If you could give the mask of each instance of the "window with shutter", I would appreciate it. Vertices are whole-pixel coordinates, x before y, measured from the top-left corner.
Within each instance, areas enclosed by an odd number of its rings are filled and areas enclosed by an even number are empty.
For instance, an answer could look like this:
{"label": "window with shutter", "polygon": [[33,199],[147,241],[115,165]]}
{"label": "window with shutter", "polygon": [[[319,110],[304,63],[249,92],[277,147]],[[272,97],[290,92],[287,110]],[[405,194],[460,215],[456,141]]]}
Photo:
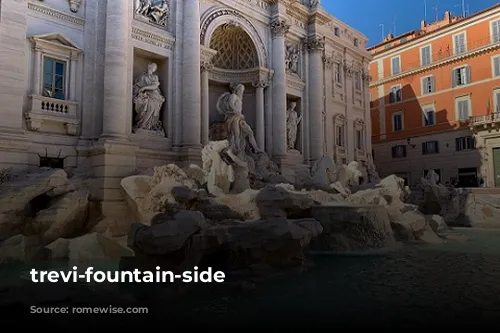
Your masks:
{"label": "window with shutter", "polygon": [[497,56],[493,58],[493,62],[494,70],[493,68],[494,77],[496,77],[500,76],[500,56]]}
{"label": "window with shutter", "polygon": [[492,42],[495,43],[500,42],[500,20],[499,20],[492,22]]}
{"label": "window with shutter", "polygon": [[500,91],[496,91],[495,94],[495,110],[492,112],[495,112],[500,113]]}
{"label": "window with shutter", "polygon": [[433,76],[429,76],[422,79],[422,94],[424,95],[429,94],[435,92],[434,83],[434,78]]}
{"label": "window with shutter", "polygon": [[435,113],[434,109],[430,108],[425,108],[423,114],[424,112],[424,125],[427,126],[431,126],[435,124]]}
{"label": "window with shutter", "polygon": [[395,75],[400,73],[400,64],[399,57],[395,57],[393,58],[392,59],[392,75]]}
{"label": "window with shutter", "polygon": [[424,66],[429,65],[431,62],[431,57],[430,46],[426,46],[421,49],[421,65]]}
{"label": "window with shutter", "polygon": [[454,48],[455,54],[461,54],[465,52],[466,52],[465,41],[465,33],[462,33],[454,36],[455,50]]}
{"label": "window with shutter", "polygon": [[457,112],[457,116],[458,120],[463,121],[467,120],[469,118],[470,114],[469,105],[470,101],[468,97],[466,98],[462,97],[458,99],[457,98],[456,104]]}

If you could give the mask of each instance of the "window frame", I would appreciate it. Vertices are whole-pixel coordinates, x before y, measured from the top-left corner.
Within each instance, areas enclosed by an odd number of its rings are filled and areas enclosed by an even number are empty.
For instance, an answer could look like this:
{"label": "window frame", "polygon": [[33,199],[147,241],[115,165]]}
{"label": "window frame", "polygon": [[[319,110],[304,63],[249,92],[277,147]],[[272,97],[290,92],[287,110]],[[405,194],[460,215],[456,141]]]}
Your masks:
{"label": "window frame", "polygon": [[[500,18],[496,18],[496,19],[490,21],[490,25],[489,26],[490,28],[491,44],[500,42]],[[497,40],[494,39],[493,28],[493,24],[494,24],[497,23],[498,27],[498,31]]]}
{"label": "window frame", "polygon": [[[467,53],[468,52],[467,41],[467,35],[466,31],[462,31],[458,33],[452,35],[453,49],[453,55],[455,56]],[[455,37],[458,36],[462,35],[463,34],[464,36],[464,51],[459,53],[457,52],[456,51],[456,42]]]}
{"label": "window frame", "polygon": [[[431,64],[432,64],[432,44],[427,44],[427,45],[420,47],[419,51],[420,53],[420,62],[421,66],[427,66]],[[423,61],[423,56],[422,52],[424,48],[429,48],[429,62],[428,64],[424,64]]]}
{"label": "window frame", "polygon": [[[402,71],[401,64],[401,55],[398,55],[390,58],[391,70],[391,76],[399,75]],[[394,65],[393,61],[394,59],[398,59],[399,71],[398,73],[394,73]]]}
{"label": "window frame", "polygon": [[[69,77],[68,69],[70,65],[67,60],[61,59],[60,58],[45,54],[42,54],[42,67],[41,71],[42,75],[41,82],[41,95],[45,97],[52,98],[60,100],[68,100],[68,94],[69,94],[67,81]],[[58,62],[64,65],[63,70],[63,74],[62,76],[63,82],[62,86],[63,98],[58,98],[54,96],[45,96],[45,76],[46,72],[45,63],[47,59],[53,61],[52,76],[52,83],[51,92],[54,93],[55,87],[56,74],[55,69]]]}
{"label": "window frame", "polygon": [[[469,120],[469,119],[471,116],[471,108],[472,104],[471,97],[468,93],[467,95],[464,95],[455,97],[455,113],[456,121],[464,122],[465,121]],[[467,119],[463,120],[460,119],[459,108],[459,103],[462,101],[467,101],[468,115]]]}
{"label": "window frame", "polygon": [[[500,55],[495,55],[491,57],[491,64],[492,78],[495,78],[500,77]],[[499,59],[498,62],[498,75],[496,75],[495,70],[495,59]]]}
{"label": "window frame", "polygon": [[[400,132],[404,131],[405,126],[404,125],[404,112],[402,111],[396,111],[392,113],[391,116],[392,132]],[[395,122],[394,120],[396,116],[401,116],[401,129],[397,130],[395,128]]]}
{"label": "window frame", "polygon": [[[432,104],[428,104],[424,105],[421,106],[422,114],[422,126],[424,127],[428,127],[435,126],[437,123],[435,106],[433,102]],[[426,125],[427,114],[426,111],[432,111],[434,115],[434,120],[433,124],[430,124]]]}
{"label": "window frame", "polygon": [[[467,64],[462,64],[462,65],[455,67],[452,70],[453,77],[452,82],[452,88],[462,87],[468,85],[472,83],[471,76],[471,67]],[[456,71],[464,68],[466,69],[467,77],[467,82],[463,84],[458,84],[457,81]]]}
{"label": "window frame", "polygon": [[[402,86],[401,84],[397,84],[392,86],[389,88],[389,104],[391,104],[398,103],[403,101],[402,90]],[[397,93],[394,101],[391,101],[392,92],[393,88],[396,88],[397,86],[399,93],[400,91],[400,98],[401,99],[397,100]]]}
{"label": "window frame", "polygon": [[[421,95],[428,95],[432,94],[436,92],[436,83],[435,76],[431,74],[429,75],[427,75],[421,78]],[[427,92],[426,89],[424,89],[425,84],[424,81],[429,78],[431,78],[432,76],[433,84],[433,91],[431,92]]]}

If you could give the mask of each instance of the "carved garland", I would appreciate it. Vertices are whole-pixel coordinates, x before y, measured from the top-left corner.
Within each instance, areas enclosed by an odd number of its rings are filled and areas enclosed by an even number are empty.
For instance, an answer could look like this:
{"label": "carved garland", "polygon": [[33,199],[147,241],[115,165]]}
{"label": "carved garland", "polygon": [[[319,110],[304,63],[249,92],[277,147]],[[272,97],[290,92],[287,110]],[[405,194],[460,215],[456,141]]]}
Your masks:
{"label": "carved garland", "polygon": [[268,58],[265,46],[258,32],[250,20],[249,20],[238,11],[233,9],[216,9],[205,19],[203,21],[201,25],[201,29],[200,40],[203,45],[206,45],[207,32],[209,27],[214,20],[220,17],[227,16],[232,16],[237,18],[243,21],[251,27],[253,34],[257,40],[258,46],[261,51],[263,57],[262,62],[262,66],[268,67]]}

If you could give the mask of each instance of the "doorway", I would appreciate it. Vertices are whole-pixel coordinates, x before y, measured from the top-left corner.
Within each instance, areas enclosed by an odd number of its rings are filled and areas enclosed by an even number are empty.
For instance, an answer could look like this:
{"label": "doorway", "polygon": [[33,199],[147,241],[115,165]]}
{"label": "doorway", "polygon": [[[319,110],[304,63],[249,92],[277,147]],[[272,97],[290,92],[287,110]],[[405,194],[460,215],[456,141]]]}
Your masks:
{"label": "doorway", "polygon": [[500,187],[500,148],[493,148],[493,163],[494,179],[495,187]]}

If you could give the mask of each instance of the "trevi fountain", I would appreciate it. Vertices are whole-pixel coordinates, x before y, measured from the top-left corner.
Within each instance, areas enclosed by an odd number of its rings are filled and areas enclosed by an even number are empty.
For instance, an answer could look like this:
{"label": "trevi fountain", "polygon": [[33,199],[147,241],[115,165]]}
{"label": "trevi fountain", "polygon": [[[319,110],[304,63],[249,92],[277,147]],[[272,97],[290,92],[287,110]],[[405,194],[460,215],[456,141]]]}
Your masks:
{"label": "trevi fountain", "polygon": [[[394,175],[380,179],[370,154],[369,113],[364,92],[346,89],[348,99],[362,108],[349,106],[344,114],[329,113],[342,94],[333,90],[325,102],[322,81],[326,70],[340,69],[350,85],[359,78],[366,90],[368,79],[362,66],[352,59],[362,53],[340,54],[318,34],[338,23],[315,1],[258,1],[255,10],[274,15],[269,23],[272,54],[269,59],[258,29],[241,12],[252,1],[234,1],[235,8],[223,6],[227,1],[157,1],[86,1],[84,14],[81,1],[70,1],[69,15],[91,15],[107,2],[106,33],[102,63],[106,69],[103,85],[103,115],[85,114],[82,124],[68,101],[59,102],[70,114],[49,116],[38,109],[27,112],[28,132],[48,138],[62,128],[61,136],[82,136],[76,144],[81,155],[64,161],[48,153],[50,146],[35,152],[43,163],[35,168],[5,167],[0,174],[0,291],[3,314],[31,305],[92,304],[135,306],[142,303],[167,324],[221,326],[247,322],[246,327],[265,322],[287,327],[315,327],[324,323],[348,323],[350,328],[370,323],[398,327],[429,326],[438,311],[443,325],[453,326],[461,315],[472,315],[483,323],[498,318],[500,291],[497,280],[500,263],[500,249],[494,247],[497,234],[461,229],[456,226],[473,226],[484,218],[500,218],[499,207],[466,191],[443,185],[432,171],[412,190]],[[90,266],[108,270],[168,270],[179,272],[197,267],[210,267],[227,272],[228,282],[218,286],[152,285],[148,286],[65,284],[33,285],[26,276],[30,268],[62,270]],[[82,50],[62,33],[36,35],[29,40],[43,49],[64,43],[71,64],[76,65]],[[291,27],[287,19],[291,7],[314,23]],[[338,134],[344,123],[349,123],[348,135],[363,141],[346,149]],[[51,103],[55,97],[40,90],[36,83],[30,99]],[[97,105],[82,96],[71,83],[69,96],[88,106]],[[288,45],[287,32],[295,38],[311,29],[299,48]],[[224,38],[240,43],[239,56],[232,59]],[[48,9],[55,1],[28,1],[30,9]],[[165,34],[154,47],[142,40],[154,33]],[[69,324],[72,317],[48,315],[43,318]],[[180,26],[183,33],[180,46],[170,38]],[[10,0],[1,2],[2,10],[15,10],[17,4]],[[159,43],[168,44],[160,56],[151,56]],[[127,319],[114,324],[114,328],[129,327]],[[345,28],[347,41],[358,37]],[[87,139],[102,129],[98,140]],[[100,120],[101,128],[87,124]],[[201,35],[202,46],[193,43]]]}

